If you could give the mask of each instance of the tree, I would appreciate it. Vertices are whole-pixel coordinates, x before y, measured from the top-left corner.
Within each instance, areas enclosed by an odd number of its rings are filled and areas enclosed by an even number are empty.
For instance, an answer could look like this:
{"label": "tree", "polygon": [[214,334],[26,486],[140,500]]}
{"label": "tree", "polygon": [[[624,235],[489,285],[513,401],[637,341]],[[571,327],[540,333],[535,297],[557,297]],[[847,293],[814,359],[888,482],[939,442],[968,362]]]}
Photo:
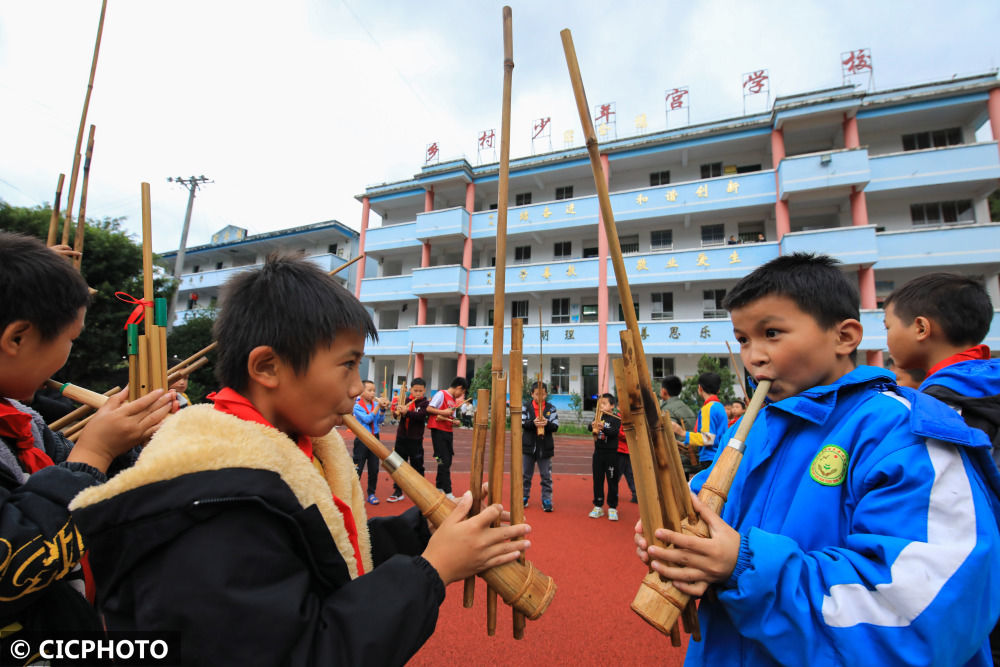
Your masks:
{"label": "tree", "polygon": [[698,384],[698,378],[702,373],[711,372],[719,374],[722,380],[718,396],[725,405],[737,399],[734,390],[734,384],[738,381],[730,369],[721,367],[717,359],[707,355],[703,355],[698,362],[697,373],[687,378],[684,382],[684,387],[681,394],[681,399],[690,406],[697,408],[702,402],[698,396],[697,390]]}
{"label": "tree", "polygon": [[[88,285],[97,290],[88,309],[84,332],[75,343],[67,363],[57,377],[97,391],[104,391],[115,385],[124,386],[127,381],[126,339],[123,325],[133,307],[116,299],[115,292],[124,292],[137,297],[142,297],[142,248],[121,229],[121,219],[105,218],[99,221],[88,220],[81,272]],[[13,207],[0,200],[0,229],[34,236],[44,241],[47,237],[51,207]],[[154,296],[170,298],[176,282],[161,270],[154,282]],[[74,228],[70,238],[71,245],[76,234]]]}
{"label": "tree", "polygon": [[[182,324],[174,327],[168,336],[169,365],[173,366],[212,343],[212,328],[215,323],[216,309],[199,309]],[[214,374],[215,351],[206,354],[210,361],[189,376],[189,385],[186,393],[193,403],[202,402],[206,394],[218,387]]]}

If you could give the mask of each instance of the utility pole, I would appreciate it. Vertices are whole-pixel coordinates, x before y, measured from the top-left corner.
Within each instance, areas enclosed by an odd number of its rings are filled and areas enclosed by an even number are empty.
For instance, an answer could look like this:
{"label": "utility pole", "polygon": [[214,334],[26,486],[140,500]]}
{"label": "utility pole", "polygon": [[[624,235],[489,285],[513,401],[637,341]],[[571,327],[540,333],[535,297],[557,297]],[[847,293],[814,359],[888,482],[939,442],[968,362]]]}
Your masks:
{"label": "utility pole", "polygon": [[189,195],[179,248],[177,254],[173,275],[178,281],[178,288],[175,292],[168,315],[167,329],[172,329],[180,290],[179,282],[182,272],[186,249],[186,245],[196,192],[200,186],[212,182],[203,175],[199,176],[192,176],[186,179],[182,177],[168,177],[166,181],[177,183],[188,189]]}

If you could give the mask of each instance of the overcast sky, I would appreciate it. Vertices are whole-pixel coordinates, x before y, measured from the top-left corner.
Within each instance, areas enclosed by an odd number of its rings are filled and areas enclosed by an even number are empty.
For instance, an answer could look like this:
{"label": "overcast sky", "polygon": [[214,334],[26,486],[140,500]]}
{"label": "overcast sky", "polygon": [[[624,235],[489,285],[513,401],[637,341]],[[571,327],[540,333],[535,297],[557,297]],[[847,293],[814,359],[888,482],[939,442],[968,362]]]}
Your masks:
{"label": "overcast sky", "polygon": [[[499,127],[502,77],[501,3],[485,1],[339,0],[224,1],[186,0],[110,0],[88,119],[97,128],[87,212],[89,217],[126,217],[126,229],[139,233],[141,181],[151,182],[155,250],[176,249],[187,199],[186,190],[165,180],[169,176],[205,175],[213,179],[196,199],[188,245],[207,243],[212,233],[230,223],[257,233],[334,219],[358,229],[362,206],[353,198],[371,184],[406,179],[421,170],[426,144],[439,141],[442,160],[464,156],[475,165],[477,132]],[[565,129],[581,137],[558,32],[564,27],[572,30],[590,103],[616,102],[619,136],[632,133],[636,115],[646,113],[650,132],[665,127],[664,89],[689,85],[692,124],[742,114],[741,74],[768,68],[773,97],[841,85],[840,52],[866,47],[873,52],[875,87],[882,89],[988,71],[1000,65],[1000,3],[995,0],[932,1],[740,2],[721,0],[682,3],[578,0],[571,2],[513,2],[514,50],[512,158],[531,154],[531,121],[550,115],[554,148],[561,147]],[[100,11],[100,0],[0,0],[0,199],[27,207],[51,201],[59,172],[69,175]]]}

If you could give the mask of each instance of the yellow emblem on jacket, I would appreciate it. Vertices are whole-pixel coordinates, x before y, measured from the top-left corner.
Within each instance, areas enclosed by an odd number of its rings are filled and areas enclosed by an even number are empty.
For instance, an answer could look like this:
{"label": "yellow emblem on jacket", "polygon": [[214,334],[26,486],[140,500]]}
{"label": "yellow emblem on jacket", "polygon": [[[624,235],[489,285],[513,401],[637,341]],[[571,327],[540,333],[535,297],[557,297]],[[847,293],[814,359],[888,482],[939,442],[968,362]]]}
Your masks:
{"label": "yellow emblem on jacket", "polygon": [[817,482],[826,486],[836,486],[842,484],[846,478],[848,458],[846,451],[837,445],[825,445],[814,458],[810,466],[810,475]]}

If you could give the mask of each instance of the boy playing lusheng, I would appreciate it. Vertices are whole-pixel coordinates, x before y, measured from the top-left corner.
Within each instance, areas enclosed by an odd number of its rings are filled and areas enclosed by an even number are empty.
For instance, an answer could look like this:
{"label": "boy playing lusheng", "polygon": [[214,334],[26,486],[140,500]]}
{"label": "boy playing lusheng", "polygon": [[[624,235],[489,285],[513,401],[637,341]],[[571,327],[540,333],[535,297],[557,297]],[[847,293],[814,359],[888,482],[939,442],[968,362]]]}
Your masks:
{"label": "boy playing lusheng", "polygon": [[697,448],[699,468],[707,467],[715,459],[719,441],[728,427],[728,419],[725,407],[716,395],[721,386],[721,378],[717,373],[706,372],[699,375],[697,391],[699,397],[703,402],[697,414],[695,429],[690,432],[675,422],[672,428],[683,444]]}
{"label": "boy playing lusheng", "polygon": [[607,489],[608,518],[612,521],[618,521],[618,481],[621,475],[617,471],[618,454],[618,437],[622,421],[613,413],[615,401],[612,394],[602,394],[597,405],[599,417],[591,426],[595,447],[592,459],[593,486],[594,492],[593,509],[589,514],[589,518],[600,518],[604,515],[603,506],[605,499],[605,481]]}
{"label": "boy playing lusheng", "polygon": [[[375,383],[369,380],[363,380],[363,393],[356,399],[353,409],[353,416],[371,432],[375,437],[379,439],[380,425],[384,422],[387,400],[383,398],[377,398],[375,392]],[[354,438],[353,458],[358,474],[359,480],[367,464],[368,475],[367,484],[367,503],[378,506],[379,502],[376,492],[379,468],[379,461],[377,456],[362,443],[360,439]]]}
{"label": "boy playing lusheng", "polygon": [[[925,395],[895,385],[889,372],[854,364],[855,351],[862,338],[856,290],[828,257],[793,254],[770,261],[739,282],[725,298],[744,363],[756,380],[770,379],[769,401],[752,425],[721,519],[694,498],[695,508],[710,527],[710,539],[659,530],[655,533],[674,549],[647,548],[641,535],[635,535],[641,559],[653,558],[653,568],[686,594],[701,596],[710,585],[715,594],[701,598],[699,613],[703,641],[688,643],[687,665],[780,664],[798,665],[989,664],[987,636],[1000,612],[1000,543],[996,519],[998,477],[983,434],[966,426],[949,407]],[[691,482],[697,491],[709,475],[705,470]]]}
{"label": "boy playing lusheng", "polygon": [[193,405],[167,421],[131,470],[73,500],[85,536],[92,541],[91,559],[98,585],[100,608],[108,630],[172,630],[181,632],[184,664],[227,665],[314,664],[403,664],[433,632],[446,584],[515,558],[527,546],[521,526],[488,527],[502,512],[493,505],[478,516],[462,521],[472,502],[468,493],[428,541],[428,526],[415,507],[401,516],[366,521],[364,496],[343,441],[334,429],[363,389],[358,369],[366,337],[376,337],[375,327],[363,306],[324,272],[302,259],[270,258],[262,269],[239,274],[227,284],[214,333],[219,345],[216,372],[224,387],[213,396],[214,405]]}
{"label": "boy playing lusheng", "polygon": [[[424,453],[423,440],[428,414],[427,409],[429,402],[425,395],[426,384],[422,377],[413,379],[410,395],[406,405],[398,406],[399,424],[397,432],[394,450],[422,476],[424,475]],[[390,503],[399,501],[403,499],[403,493],[399,486],[394,484],[393,494],[387,499]],[[396,401],[401,397],[397,396]]]}
{"label": "boy playing lusheng", "polygon": [[890,354],[901,369],[926,373],[918,389],[960,410],[966,423],[985,432],[993,444],[993,458],[1000,462],[1000,359],[990,359],[990,348],[982,344],[989,331],[994,313],[987,291],[976,280],[949,273],[933,273],[910,281],[888,296],[885,303],[885,323]]}
{"label": "boy playing lusheng", "polygon": [[427,411],[431,416],[428,422],[431,432],[433,453],[437,462],[436,487],[444,492],[449,498],[453,500],[450,467],[454,456],[453,435],[453,427],[460,424],[460,420],[455,417],[455,410],[468,387],[468,381],[462,377],[455,377],[447,389],[437,392],[427,407]]}
{"label": "boy playing lusheng", "polygon": [[[531,484],[536,463],[538,467],[541,487],[541,500],[543,511],[553,512],[551,467],[554,450],[554,441],[553,434],[559,429],[558,414],[554,405],[546,400],[547,390],[545,383],[537,381],[532,384],[532,399],[522,404],[522,443],[524,507],[528,506]],[[543,436],[538,436],[538,428],[543,428]]]}
{"label": "boy playing lusheng", "polygon": [[77,492],[105,481],[107,472],[131,462],[123,453],[147,439],[175,405],[172,393],[160,390],[127,404],[127,390],[110,398],[83,430],[76,445],[49,429],[38,415],[17,402],[29,400],[37,388],[65,364],[75,338],[81,334],[89,298],[87,284],[71,264],[36,239],[0,231],[0,485],[0,624],[5,636],[19,629],[47,634],[59,631],[100,630],[98,616],[84,597],[78,564],[89,544],[82,540],[67,505]]}

